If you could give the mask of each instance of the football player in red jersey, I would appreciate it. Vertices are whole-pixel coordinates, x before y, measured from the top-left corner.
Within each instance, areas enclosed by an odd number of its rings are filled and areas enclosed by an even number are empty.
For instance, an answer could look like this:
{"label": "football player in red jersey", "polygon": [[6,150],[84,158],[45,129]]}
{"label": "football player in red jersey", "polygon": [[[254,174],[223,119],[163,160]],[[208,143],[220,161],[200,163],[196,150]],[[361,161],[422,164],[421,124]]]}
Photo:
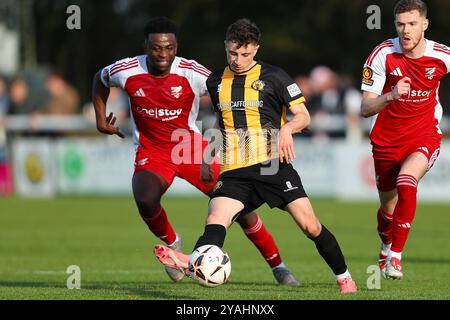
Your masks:
{"label": "football player in red jersey", "polygon": [[[176,56],[177,52],[177,26],[166,17],[158,17],[151,20],[145,28],[145,55],[124,59],[102,69],[94,76],[92,92],[98,130],[104,134],[124,136],[119,128],[115,126],[115,117],[111,114],[106,117],[106,103],[110,86],[122,87],[129,96],[132,119],[134,123],[134,139],[136,146],[135,170],[132,181],[133,193],[140,215],[152,233],[173,249],[181,251],[181,238],[173,229],[159,200],[170,186],[176,176],[186,180],[208,196],[212,192],[219,172],[219,166],[217,162],[211,165],[212,182],[206,183],[200,181],[200,170],[203,153],[207,145],[195,123],[198,113],[200,97],[207,93],[206,80],[210,73],[208,69],[194,61]],[[299,285],[298,281],[290,272],[282,261],[277,247],[271,235],[266,229],[256,212],[252,212],[237,220],[247,236],[259,250],[269,264],[278,283],[289,285]],[[184,273],[172,268],[166,268],[167,273],[174,282],[178,282],[184,277]],[[188,150],[187,154],[179,154],[173,150]]]}
{"label": "football player in red jersey", "polygon": [[384,42],[375,48],[365,63],[362,84],[363,95],[361,113],[364,117],[374,117],[370,138],[372,143],[377,185],[380,201],[380,207],[377,214],[378,224],[377,229],[382,241],[379,256],[379,266],[386,278],[399,279],[403,277],[401,261],[403,250],[416,212],[417,190],[418,182],[433,165],[439,154],[442,134],[439,127],[439,123],[442,116],[442,107],[439,100],[439,83],[443,76],[450,72],[450,48],[425,38],[424,34],[429,24],[426,4],[420,0],[400,0],[394,8],[395,24],[398,37]]}

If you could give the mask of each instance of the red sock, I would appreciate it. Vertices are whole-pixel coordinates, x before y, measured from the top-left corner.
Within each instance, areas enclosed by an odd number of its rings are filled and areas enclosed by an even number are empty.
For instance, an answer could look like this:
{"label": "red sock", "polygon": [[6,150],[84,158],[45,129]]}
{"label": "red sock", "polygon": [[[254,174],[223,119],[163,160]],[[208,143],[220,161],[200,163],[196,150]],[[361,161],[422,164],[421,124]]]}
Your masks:
{"label": "red sock", "polygon": [[277,247],[271,234],[268,232],[259,216],[257,216],[257,220],[254,225],[244,230],[244,231],[247,236],[259,250],[271,268],[273,268],[281,264],[282,261]]}
{"label": "red sock", "polygon": [[152,232],[156,236],[162,240],[167,244],[172,244],[176,239],[176,235],[173,228],[168,220],[166,213],[161,206],[155,209],[156,214],[150,219],[143,218],[148,227]]}
{"label": "red sock", "polygon": [[383,243],[387,245],[392,243],[392,235],[393,225],[392,223],[393,219],[393,215],[388,213],[382,209],[380,208],[377,213],[377,219],[378,223],[377,228],[379,235]]}
{"label": "red sock", "polygon": [[402,252],[410,230],[415,213],[417,200],[416,199],[418,181],[412,176],[403,174],[398,176],[397,181],[398,202],[394,211],[393,228],[393,239],[391,250],[395,252]]}

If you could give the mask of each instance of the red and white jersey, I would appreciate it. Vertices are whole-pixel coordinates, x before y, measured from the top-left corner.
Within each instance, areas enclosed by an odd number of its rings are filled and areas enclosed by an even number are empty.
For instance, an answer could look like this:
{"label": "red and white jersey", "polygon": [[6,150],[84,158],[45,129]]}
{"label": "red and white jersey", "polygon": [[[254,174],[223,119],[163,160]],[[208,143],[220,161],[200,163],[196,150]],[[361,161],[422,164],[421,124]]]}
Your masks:
{"label": "red and white jersey", "polygon": [[375,116],[370,136],[372,143],[377,146],[399,146],[420,137],[425,138],[440,139],[442,134],[438,126],[442,116],[442,108],[439,98],[439,86],[441,78],[450,71],[450,48],[430,40],[426,40],[426,49],[423,57],[416,59],[411,59],[403,54],[399,42],[399,38],[387,40],[376,47],[366,61],[363,72],[362,90],[375,93],[381,95],[392,91],[398,81],[404,77],[409,77],[411,81],[411,89],[409,95],[392,102]]}
{"label": "red and white jersey", "polygon": [[136,146],[154,151],[167,150],[178,144],[184,135],[176,134],[172,140],[174,131],[190,135],[201,134],[195,123],[198,115],[200,97],[207,93],[206,84],[210,71],[193,60],[189,60],[179,57],[175,57],[169,75],[162,77],[157,77],[149,74],[146,61],[147,55],[142,55],[132,58],[126,58],[104,68],[101,73],[101,79],[106,87],[119,87],[125,90],[129,96],[132,119],[134,123],[134,139]]}

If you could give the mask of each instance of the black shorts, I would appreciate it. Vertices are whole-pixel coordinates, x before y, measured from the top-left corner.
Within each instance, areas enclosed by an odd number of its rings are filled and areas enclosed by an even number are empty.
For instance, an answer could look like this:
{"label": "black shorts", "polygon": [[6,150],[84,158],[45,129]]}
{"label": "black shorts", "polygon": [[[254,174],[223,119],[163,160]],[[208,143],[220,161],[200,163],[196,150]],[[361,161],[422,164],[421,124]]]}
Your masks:
{"label": "black shorts", "polygon": [[280,163],[278,172],[273,175],[262,175],[260,170],[264,167],[263,163],[251,166],[228,171],[219,175],[217,183],[211,195],[211,199],[217,197],[228,197],[239,201],[243,203],[245,207],[242,213],[244,214],[254,210],[266,203],[272,208],[277,207],[283,210],[291,202],[299,198],[308,197],[302,185],[300,177],[291,164]]}

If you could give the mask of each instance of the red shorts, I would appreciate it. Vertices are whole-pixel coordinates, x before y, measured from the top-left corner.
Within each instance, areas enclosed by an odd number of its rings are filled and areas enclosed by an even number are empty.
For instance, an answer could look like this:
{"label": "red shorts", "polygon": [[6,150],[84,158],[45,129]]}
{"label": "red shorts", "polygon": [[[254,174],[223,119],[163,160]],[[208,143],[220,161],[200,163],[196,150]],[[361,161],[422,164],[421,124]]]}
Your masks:
{"label": "red shorts", "polygon": [[190,148],[191,153],[189,157],[181,159],[177,157],[172,158],[171,156],[173,149],[161,150],[157,152],[144,149],[137,149],[135,161],[135,172],[143,170],[154,172],[163,178],[167,183],[167,191],[176,176],[185,180],[198,189],[207,195],[213,190],[219,174],[220,166],[217,156],[213,162],[212,161],[211,167],[214,172],[214,180],[209,186],[201,182],[200,178],[201,158],[207,146],[207,142],[203,141],[202,145],[196,148]]}
{"label": "red shorts", "polygon": [[431,140],[414,141],[401,147],[383,147],[373,146],[372,151],[374,160],[377,186],[378,190],[384,192],[390,191],[396,188],[396,181],[402,164],[412,153],[419,152],[423,153],[428,158],[428,166],[427,171],[432,167],[439,155],[440,149],[440,139],[436,140],[430,139]]}

